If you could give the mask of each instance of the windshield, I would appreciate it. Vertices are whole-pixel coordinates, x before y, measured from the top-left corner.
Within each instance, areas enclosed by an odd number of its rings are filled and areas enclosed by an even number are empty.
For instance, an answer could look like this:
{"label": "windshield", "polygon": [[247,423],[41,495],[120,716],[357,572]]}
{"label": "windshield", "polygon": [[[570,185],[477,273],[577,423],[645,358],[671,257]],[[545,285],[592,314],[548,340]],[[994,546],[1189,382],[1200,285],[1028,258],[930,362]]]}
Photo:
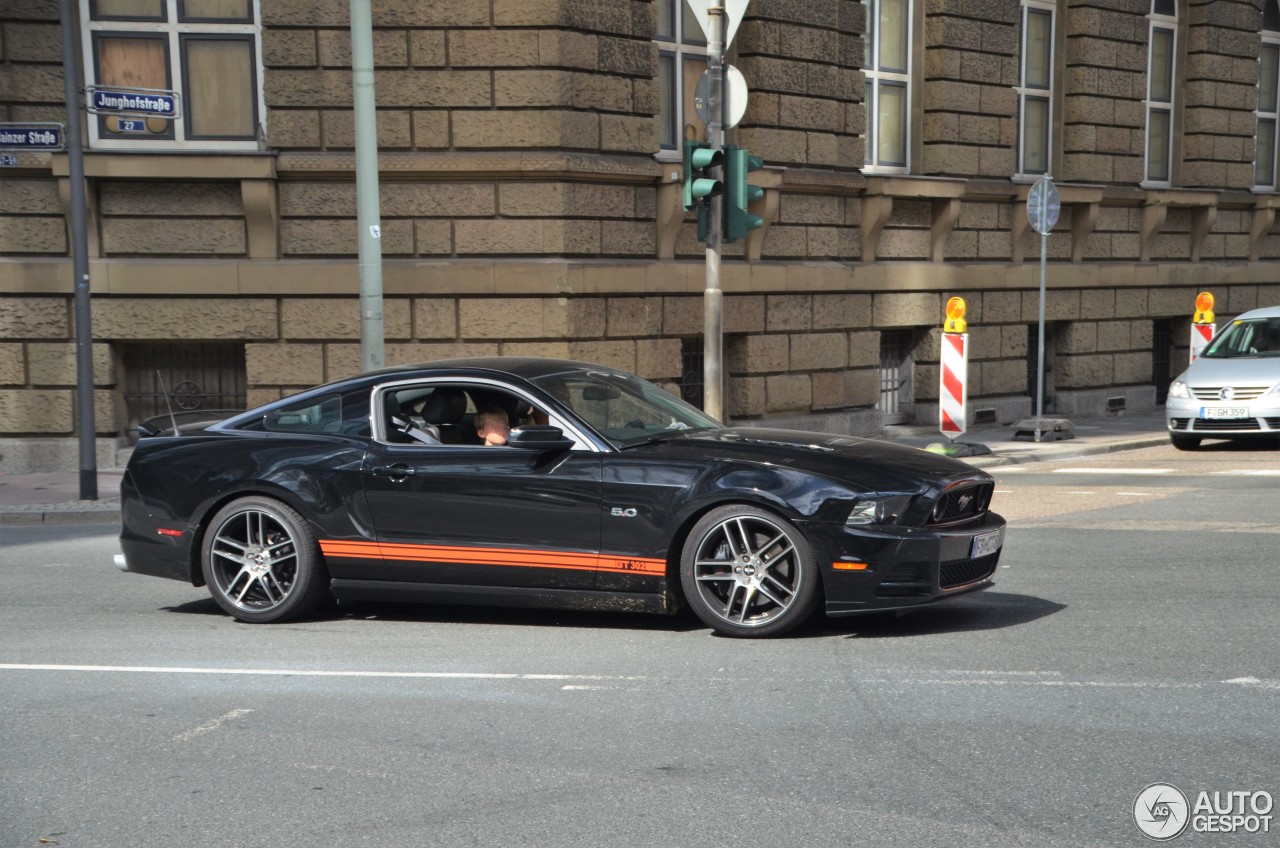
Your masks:
{"label": "windshield", "polygon": [[627,373],[602,369],[574,371],[537,377],[531,381],[561,402],[616,447],[623,448],[695,430],[703,430],[720,427],[719,423],[699,410],[653,384]]}
{"label": "windshield", "polygon": [[1207,358],[1225,358],[1255,356],[1280,357],[1280,317],[1236,320],[1214,339],[1201,355]]}

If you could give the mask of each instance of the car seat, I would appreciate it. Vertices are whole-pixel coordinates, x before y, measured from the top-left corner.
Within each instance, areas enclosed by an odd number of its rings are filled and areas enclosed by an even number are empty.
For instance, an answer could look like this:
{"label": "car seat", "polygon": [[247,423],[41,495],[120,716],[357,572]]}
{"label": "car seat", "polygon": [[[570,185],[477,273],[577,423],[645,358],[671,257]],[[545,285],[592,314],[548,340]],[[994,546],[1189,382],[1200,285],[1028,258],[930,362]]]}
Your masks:
{"label": "car seat", "polygon": [[450,387],[441,387],[434,390],[422,406],[421,415],[427,424],[434,425],[439,434],[440,441],[445,444],[474,444],[476,439],[467,437],[460,424],[467,410],[467,396],[463,390]]}

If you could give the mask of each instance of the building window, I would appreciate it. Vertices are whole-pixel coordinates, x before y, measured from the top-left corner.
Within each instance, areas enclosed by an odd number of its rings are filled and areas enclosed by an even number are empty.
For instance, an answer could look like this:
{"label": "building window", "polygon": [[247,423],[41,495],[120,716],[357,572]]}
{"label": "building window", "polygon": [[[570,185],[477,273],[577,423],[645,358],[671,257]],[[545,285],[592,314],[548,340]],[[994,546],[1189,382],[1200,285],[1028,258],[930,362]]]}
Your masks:
{"label": "building window", "polygon": [[685,138],[705,139],[706,125],[697,115],[694,108],[694,94],[697,84],[707,69],[707,45],[702,29],[685,0],[658,0],[658,25],[660,105],[659,112],[661,150],[676,152],[676,159]]}
{"label": "building window", "polygon": [[1146,156],[1145,185],[1169,186],[1171,178],[1177,37],[1178,18],[1175,0],[1153,0],[1151,6],[1146,108]]}
{"label": "building window", "polygon": [[180,117],[175,120],[152,117],[135,118],[97,115],[88,123],[91,147],[102,149],[258,149],[265,107],[261,87],[262,70],[259,0],[80,0],[82,20],[87,21],[84,55],[86,85],[173,91],[180,96]]}
{"label": "building window", "polygon": [[1053,65],[1054,61],[1053,48],[1055,33],[1055,8],[1053,3],[1042,0],[1023,0],[1022,6],[1020,83],[1016,90],[1018,98],[1018,176],[1031,177],[1049,173],[1052,137]]}
{"label": "building window", "polygon": [[1277,127],[1280,120],[1280,105],[1277,100],[1280,89],[1280,7],[1275,0],[1267,0],[1264,10],[1261,38],[1255,161],[1255,186],[1257,190],[1276,191]]}
{"label": "building window", "polygon": [[912,35],[911,30],[912,12],[910,0],[861,0],[866,7],[867,33],[865,40],[864,75],[866,82],[866,117],[867,124],[865,166],[869,169],[902,172],[909,171],[910,129],[910,80]]}

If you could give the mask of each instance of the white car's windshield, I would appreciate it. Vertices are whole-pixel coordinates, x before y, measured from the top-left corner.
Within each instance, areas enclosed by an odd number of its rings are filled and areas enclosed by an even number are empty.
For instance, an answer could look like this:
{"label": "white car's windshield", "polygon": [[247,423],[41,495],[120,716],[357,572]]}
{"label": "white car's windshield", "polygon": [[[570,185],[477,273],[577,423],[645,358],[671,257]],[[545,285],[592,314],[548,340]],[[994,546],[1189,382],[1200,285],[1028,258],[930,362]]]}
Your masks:
{"label": "white car's windshield", "polygon": [[693,431],[720,427],[719,423],[694,407],[649,382],[626,373],[604,369],[587,371],[573,371],[539,377],[532,381],[559,401],[619,449]]}
{"label": "white car's windshield", "polygon": [[1227,358],[1253,356],[1280,357],[1280,318],[1256,318],[1247,320],[1236,320],[1214,339],[1201,355],[1207,358]]}

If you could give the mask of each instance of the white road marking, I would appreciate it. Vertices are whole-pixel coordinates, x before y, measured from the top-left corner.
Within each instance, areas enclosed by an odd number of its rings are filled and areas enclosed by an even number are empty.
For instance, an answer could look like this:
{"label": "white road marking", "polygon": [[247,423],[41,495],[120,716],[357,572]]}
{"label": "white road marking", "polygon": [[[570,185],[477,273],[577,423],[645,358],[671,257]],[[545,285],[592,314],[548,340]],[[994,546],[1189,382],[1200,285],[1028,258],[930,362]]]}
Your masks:
{"label": "white road marking", "polygon": [[223,724],[253,712],[253,709],[236,709],[185,732],[174,736],[172,741],[182,743],[198,736],[215,730]]}
{"label": "white road marking", "polygon": [[1270,680],[1264,680],[1254,677],[1242,677],[1223,681],[1224,684],[1242,685],[1256,688],[1280,690],[1280,681]]}
{"label": "white road marking", "polygon": [[1234,470],[1211,472],[1215,475],[1222,476],[1252,476],[1265,477],[1280,476],[1280,469],[1259,469],[1255,470],[1247,469],[1238,469]]}
{"label": "white road marking", "polygon": [[1052,473],[1067,474],[1065,473],[1110,475],[1138,475],[1153,476],[1173,473],[1173,469],[1159,468],[1109,468],[1105,467],[1089,468],[1074,467],[1076,468],[1055,468]]}
{"label": "white road marking", "polygon": [[0,670],[174,674],[243,675],[297,677],[448,679],[505,680],[562,681],[577,680],[602,681],[628,681],[645,679],[638,677],[599,675],[460,672],[405,672],[383,671],[270,669],[216,668],[143,666],[113,666],[46,664],[22,664],[0,663]]}
{"label": "white road marking", "polygon": [[1114,494],[1121,496],[1141,497],[1152,496],[1157,496],[1161,493],[1151,492],[1117,492]]}

